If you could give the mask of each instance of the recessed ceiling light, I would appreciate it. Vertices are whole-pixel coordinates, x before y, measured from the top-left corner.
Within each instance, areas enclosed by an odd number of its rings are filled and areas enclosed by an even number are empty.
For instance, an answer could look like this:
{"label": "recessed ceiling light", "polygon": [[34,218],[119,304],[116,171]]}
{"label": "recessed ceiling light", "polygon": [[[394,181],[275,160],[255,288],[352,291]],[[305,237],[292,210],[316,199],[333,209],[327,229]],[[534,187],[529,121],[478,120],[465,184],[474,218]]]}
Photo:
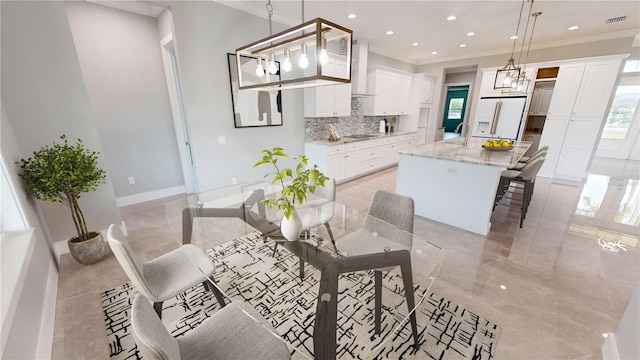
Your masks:
{"label": "recessed ceiling light", "polygon": [[503,290],[506,290],[508,288],[506,286],[501,284],[499,287]]}
{"label": "recessed ceiling light", "polygon": [[357,15],[352,13],[353,14],[349,14],[347,17],[350,19],[354,19],[358,16]]}
{"label": "recessed ceiling light", "polygon": [[455,20],[456,18],[456,16],[452,15],[450,16],[448,16],[447,19],[449,21]]}
{"label": "recessed ceiling light", "polygon": [[465,44],[460,44],[459,47],[462,48],[468,46]]}
{"label": "recessed ceiling light", "polygon": [[476,34],[473,32],[469,32],[465,35],[470,36],[472,36]]}
{"label": "recessed ceiling light", "polygon": [[575,25],[571,26],[567,29],[570,31],[576,30],[579,29],[579,26]]}
{"label": "recessed ceiling light", "polygon": [[519,38],[518,37],[517,35],[514,35],[510,37],[511,40],[515,40]]}
{"label": "recessed ceiling light", "polygon": [[395,31],[389,30],[385,33],[388,35],[391,35],[395,33],[393,32]]}
{"label": "recessed ceiling light", "polygon": [[437,51],[434,51],[430,54],[435,55],[439,54],[438,53]]}
{"label": "recessed ceiling light", "polygon": [[414,42],[413,44],[412,42],[412,46],[417,46],[420,44],[418,42]]}

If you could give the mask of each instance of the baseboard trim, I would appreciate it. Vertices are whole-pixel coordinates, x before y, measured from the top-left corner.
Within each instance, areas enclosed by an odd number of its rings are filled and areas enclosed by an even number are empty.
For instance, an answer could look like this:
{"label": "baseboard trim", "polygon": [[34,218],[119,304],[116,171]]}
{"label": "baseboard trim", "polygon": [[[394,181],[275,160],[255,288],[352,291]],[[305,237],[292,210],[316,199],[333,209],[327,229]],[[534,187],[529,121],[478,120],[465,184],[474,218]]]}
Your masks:
{"label": "baseboard trim", "polygon": [[608,333],[608,334],[602,347],[602,358],[605,360],[619,360],[620,358],[614,333]]}
{"label": "baseboard trim", "polygon": [[144,202],[158,199],[169,196],[181,194],[186,192],[186,189],[184,185],[173,187],[154,191],[137,194],[121,197],[116,198],[116,203],[118,207],[126,206]]}
{"label": "baseboard trim", "polygon": [[47,359],[51,358],[52,354],[54,331],[56,307],[58,279],[58,273],[55,261],[51,261],[49,267],[47,284],[42,315],[38,340],[38,345],[36,354],[38,359]]}

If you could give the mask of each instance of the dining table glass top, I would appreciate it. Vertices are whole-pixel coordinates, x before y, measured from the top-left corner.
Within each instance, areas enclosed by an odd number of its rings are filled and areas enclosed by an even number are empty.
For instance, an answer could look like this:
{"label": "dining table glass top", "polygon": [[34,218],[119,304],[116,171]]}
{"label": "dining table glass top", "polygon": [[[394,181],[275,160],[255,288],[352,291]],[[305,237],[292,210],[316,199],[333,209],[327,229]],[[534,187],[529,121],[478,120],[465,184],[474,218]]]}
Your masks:
{"label": "dining table glass top", "polygon": [[248,304],[266,319],[266,323],[246,312],[289,346],[293,358],[366,358],[389,357],[399,353],[405,358],[420,358],[420,352],[414,347],[423,343],[430,316],[425,300],[442,264],[444,252],[426,240],[369,214],[333,201],[309,193],[306,204],[296,207],[303,224],[300,239],[293,241],[284,240],[279,230],[283,215],[278,209],[272,209],[262,203],[262,199],[279,196],[280,187],[264,182],[256,182],[231,186],[186,196],[166,204],[166,216],[173,236],[181,247],[194,246],[207,253],[216,266],[212,282],[231,305]]}

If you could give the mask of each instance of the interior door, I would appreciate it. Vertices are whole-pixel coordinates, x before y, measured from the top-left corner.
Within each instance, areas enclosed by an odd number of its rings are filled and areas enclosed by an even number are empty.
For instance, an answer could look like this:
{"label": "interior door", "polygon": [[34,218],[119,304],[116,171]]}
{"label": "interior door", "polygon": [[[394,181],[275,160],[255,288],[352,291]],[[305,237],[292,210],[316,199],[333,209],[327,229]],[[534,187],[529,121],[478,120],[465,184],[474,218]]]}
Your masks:
{"label": "interior door", "polygon": [[449,86],[447,89],[446,103],[443,120],[443,127],[445,127],[445,132],[454,132],[456,127],[463,121],[466,109],[469,88],[468,84],[463,86]]}

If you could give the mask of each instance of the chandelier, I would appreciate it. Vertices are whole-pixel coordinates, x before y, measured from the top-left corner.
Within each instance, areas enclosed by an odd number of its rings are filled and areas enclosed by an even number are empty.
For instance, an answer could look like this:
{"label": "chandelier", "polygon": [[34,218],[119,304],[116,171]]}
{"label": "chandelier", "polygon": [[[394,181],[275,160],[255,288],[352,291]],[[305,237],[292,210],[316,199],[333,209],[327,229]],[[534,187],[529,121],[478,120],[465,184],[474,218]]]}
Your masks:
{"label": "chandelier", "polygon": [[271,17],[273,13],[273,8],[269,0],[266,5],[269,24],[270,36],[236,49],[236,63],[240,90],[281,90],[351,83],[352,31],[346,28],[318,17],[308,22],[304,22],[304,0],[302,0],[302,24],[273,35]]}
{"label": "chandelier", "polygon": [[[496,76],[494,82],[494,89],[512,89],[512,83],[517,81],[520,75],[521,68],[515,65],[514,61],[514,54],[520,28],[520,25],[525,1],[530,1],[528,0],[522,0],[519,16],[516,28],[515,35],[511,37],[513,41],[512,49],[510,57],[507,63],[504,67],[500,69],[496,72]],[[534,0],[530,0],[532,2]]]}

